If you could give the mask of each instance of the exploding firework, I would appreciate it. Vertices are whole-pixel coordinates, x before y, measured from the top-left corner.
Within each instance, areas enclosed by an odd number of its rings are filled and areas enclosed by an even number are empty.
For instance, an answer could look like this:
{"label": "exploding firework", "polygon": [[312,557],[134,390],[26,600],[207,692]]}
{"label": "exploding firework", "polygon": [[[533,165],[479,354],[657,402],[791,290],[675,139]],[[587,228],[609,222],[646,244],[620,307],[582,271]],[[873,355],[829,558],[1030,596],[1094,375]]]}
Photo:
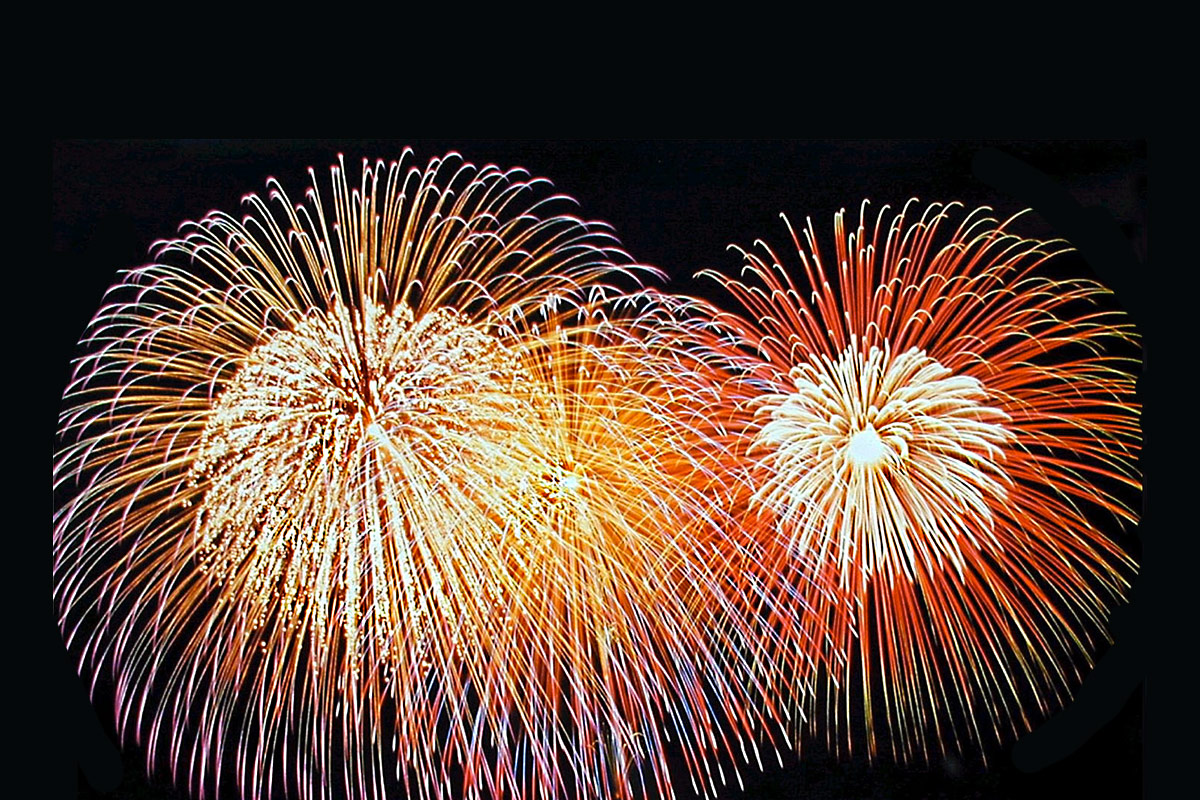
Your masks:
{"label": "exploding firework", "polygon": [[893,756],[902,760],[962,748],[961,738],[1029,729],[1031,709],[1044,716],[1071,691],[1112,606],[1122,598],[1135,564],[1098,526],[1100,519],[1127,525],[1137,520],[1126,499],[1141,487],[1136,465],[1140,427],[1135,391],[1136,336],[1103,287],[1089,281],[1051,278],[1046,262],[1067,249],[1063,243],[1024,240],[981,209],[965,214],[955,204],[918,210],[912,201],[897,214],[884,207],[872,225],[864,202],[857,228],[847,235],[842,214],[836,215],[834,269],[821,257],[811,221],[800,239],[789,225],[802,272],[792,274],[766,245],[747,253],[740,280],[710,272],[747,312],[741,317],[697,305],[681,336],[694,342],[698,361],[724,365],[724,378],[693,381],[698,437],[709,454],[714,487],[742,519],[747,615],[760,619],[762,637],[776,655],[760,664],[765,686],[797,707],[824,695],[823,719],[833,748],[853,743],[861,724],[872,756],[884,731]]}
{"label": "exploding firework", "polygon": [[719,755],[748,754],[761,721],[727,671],[743,650],[736,625],[712,623],[710,611],[729,605],[699,543],[712,541],[721,519],[693,484],[682,444],[651,347],[613,323],[627,305],[607,282],[636,277],[606,227],[558,211],[563,201],[520,172],[474,167],[453,156],[419,167],[367,163],[355,189],[337,166],[326,198],[315,176],[305,204],[294,205],[272,179],[267,200],[251,194],[243,221],[215,212],[155,248],[155,263],[125,273],[88,329],[64,403],[55,468],[54,592],[67,645],[93,673],[112,670],[118,728],[146,743],[150,764],[164,757],[177,779],[203,795],[232,780],[245,796],[368,797],[399,781],[411,796],[608,797],[673,792],[666,748],[677,747],[696,790],[712,794]]}

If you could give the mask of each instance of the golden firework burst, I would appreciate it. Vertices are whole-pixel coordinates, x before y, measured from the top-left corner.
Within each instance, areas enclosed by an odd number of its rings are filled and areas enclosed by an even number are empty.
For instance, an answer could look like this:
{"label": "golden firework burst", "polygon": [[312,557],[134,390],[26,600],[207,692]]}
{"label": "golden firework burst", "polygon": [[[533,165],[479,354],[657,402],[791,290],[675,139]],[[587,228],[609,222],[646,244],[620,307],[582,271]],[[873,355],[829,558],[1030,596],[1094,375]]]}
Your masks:
{"label": "golden firework burst", "polygon": [[150,763],[163,749],[177,779],[203,794],[232,779],[245,796],[372,796],[398,780],[412,796],[604,797],[673,792],[665,748],[678,745],[697,790],[714,794],[718,755],[747,754],[749,730],[760,722],[739,685],[725,677],[738,627],[709,625],[708,611],[726,602],[695,542],[711,537],[719,516],[670,454],[685,450],[662,410],[653,349],[615,324],[628,306],[610,283],[637,277],[606,227],[557,211],[562,201],[521,172],[475,167],[452,155],[418,169],[401,162],[365,164],[357,188],[336,165],[328,199],[314,176],[306,204],[294,205],[272,179],[267,200],[251,194],[243,221],[217,211],[157,247],[155,263],[125,273],[88,329],[62,414],[55,470],[54,591],[64,635],[87,669],[115,675],[118,726],[147,742]]}

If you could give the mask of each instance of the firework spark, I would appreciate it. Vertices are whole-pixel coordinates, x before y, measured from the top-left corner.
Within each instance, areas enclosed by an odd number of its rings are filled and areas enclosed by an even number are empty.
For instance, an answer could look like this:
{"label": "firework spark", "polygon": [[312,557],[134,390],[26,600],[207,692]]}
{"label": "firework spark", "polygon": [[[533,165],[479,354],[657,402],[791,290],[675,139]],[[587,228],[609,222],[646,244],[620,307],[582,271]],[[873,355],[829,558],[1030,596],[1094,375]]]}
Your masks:
{"label": "firework spark", "polygon": [[665,750],[674,741],[698,791],[713,794],[719,754],[749,757],[760,715],[726,673],[739,652],[737,625],[711,625],[708,610],[729,605],[700,547],[720,526],[719,513],[692,484],[677,426],[671,424],[650,347],[613,324],[623,306],[608,281],[636,276],[606,228],[557,211],[562,201],[522,174],[435,158],[425,170],[409,167],[364,163],[361,185],[351,190],[343,166],[333,168],[332,198],[322,198],[315,174],[306,204],[294,205],[272,179],[268,200],[250,194],[244,221],[215,212],[157,247],[155,264],[126,272],[89,328],[65,402],[56,464],[54,588],[63,632],[85,668],[115,675],[118,727],[146,742],[151,767],[162,754],[179,780],[203,795],[234,779],[244,796],[368,797],[401,780],[411,796],[601,797],[674,792]]}
{"label": "firework spark", "polygon": [[912,201],[898,213],[882,209],[872,226],[864,203],[859,225],[847,236],[841,212],[835,217],[835,270],[828,271],[810,221],[802,241],[789,226],[808,287],[798,285],[767,245],[746,253],[741,280],[710,272],[747,312],[745,318],[696,304],[682,335],[695,343],[699,362],[725,365],[725,377],[693,382],[698,438],[710,453],[713,486],[741,516],[750,614],[758,615],[776,656],[761,666],[770,691],[803,706],[814,696],[808,678],[824,671],[827,733],[834,748],[857,737],[846,730],[861,713],[870,755],[885,730],[893,757],[907,759],[962,746],[960,737],[1029,729],[1031,709],[1043,716],[1071,690],[1113,603],[1121,598],[1135,565],[1096,525],[1101,518],[1134,524],[1137,516],[1119,496],[1141,488],[1136,466],[1139,430],[1133,329],[1093,281],[1051,279],[1044,263],[1068,248],[1060,242],[1022,240],[981,209],[964,215],[957,206],[930,205],[916,220]]}

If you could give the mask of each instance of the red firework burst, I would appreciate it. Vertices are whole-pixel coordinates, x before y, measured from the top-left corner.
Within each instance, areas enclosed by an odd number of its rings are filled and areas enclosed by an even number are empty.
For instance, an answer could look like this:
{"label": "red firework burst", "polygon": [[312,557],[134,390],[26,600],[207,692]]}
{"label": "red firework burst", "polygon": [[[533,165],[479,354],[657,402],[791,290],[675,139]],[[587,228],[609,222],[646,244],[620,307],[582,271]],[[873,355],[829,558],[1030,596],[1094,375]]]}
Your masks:
{"label": "red firework burst", "polygon": [[801,236],[788,224],[806,284],[796,281],[769,247],[745,252],[741,280],[710,272],[744,308],[746,317],[709,311],[685,336],[703,328],[699,363],[724,365],[727,377],[707,387],[697,372],[692,381],[719,485],[743,515],[744,596],[766,623],[764,637],[776,652],[762,667],[768,689],[808,706],[813,675],[824,674],[825,717],[831,741],[854,741],[847,731],[860,703],[869,754],[876,754],[878,733],[887,730],[894,758],[905,759],[960,745],[961,732],[980,742],[982,730],[1028,729],[1031,707],[1044,716],[1077,682],[1112,603],[1122,598],[1135,564],[1096,524],[1103,518],[1134,524],[1136,513],[1118,495],[1138,490],[1139,408],[1135,398],[1136,334],[1100,284],[1050,277],[1044,263],[1069,248],[1063,243],[1022,239],[981,209],[965,214],[958,204],[930,206],[920,213],[912,200],[897,214],[884,206],[872,224],[864,202],[857,227],[847,235],[843,212],[836,215],[834,269],[822,258],[811,222]]}

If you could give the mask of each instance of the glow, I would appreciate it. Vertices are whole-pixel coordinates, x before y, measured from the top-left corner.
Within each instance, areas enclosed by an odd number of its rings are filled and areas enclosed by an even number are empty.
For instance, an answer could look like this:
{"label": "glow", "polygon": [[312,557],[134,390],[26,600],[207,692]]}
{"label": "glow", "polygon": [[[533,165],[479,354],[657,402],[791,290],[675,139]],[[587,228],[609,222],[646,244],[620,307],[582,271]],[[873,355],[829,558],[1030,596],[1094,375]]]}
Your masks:
{"label": "glow", "polygon": [[853,435],[848,443],[847,454],[851,462],[857,466],[869,466],[874,465],[881,461],[887,453],[887,449],[872,425],[868,424],[866,428]]}
{"label": "glow", "polygon": [[[962,568],[964,548],[991,534],[994,507],[1003,506],[1007,491],[1002,475],[1007,415],[991,406],[980,380],[957,375],[919,349],[893,354],[888,343],[864,352],[856,336],[837,360],[818,355],[790,370],[791,392],[757,398],[757,417],[764,421],[749,452],[766,469],[752,500],[777,514],[782,525],[791,532],[791,545],[796,558],[834,559],[842,575],[861,573],[911,580],[921,569],[921,553],[932,554],[957,570]],[[959,509],[956,514],[933,514],[915,519],[919,507]]]}

